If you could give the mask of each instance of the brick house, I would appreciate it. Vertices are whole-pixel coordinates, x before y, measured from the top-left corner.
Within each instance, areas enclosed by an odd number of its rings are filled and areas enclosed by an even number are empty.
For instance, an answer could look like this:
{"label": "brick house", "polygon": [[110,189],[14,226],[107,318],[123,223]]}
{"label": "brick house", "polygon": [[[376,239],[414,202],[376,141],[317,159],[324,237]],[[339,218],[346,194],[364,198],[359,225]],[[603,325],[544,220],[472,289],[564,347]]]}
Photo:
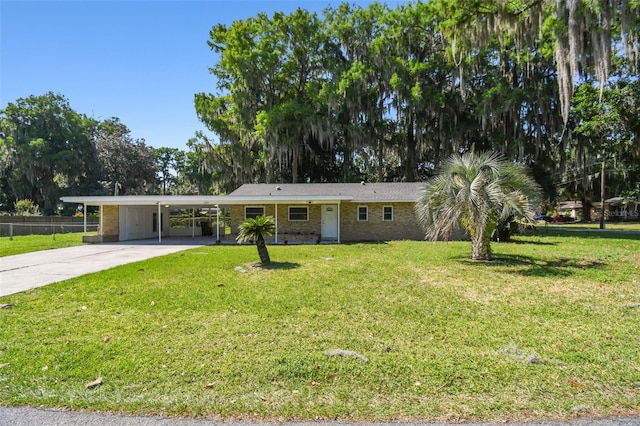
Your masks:
{"label": "brick house", "polygon": [[[162,237],[211,235],[221,241],[234,241],[239,225],[246,218],[261,215],[273,216],[276,223],[276,233],[268,240],[274,243],[366,241],[378,241],[407,239],[420,241],[425,235],[417,221],[414,208],[424,184],[415,183],[301,183],[297,184],[245,184],[227,196],[163,196],[159,195],[141,196],[63,197],[62,202],[82,204],[85,212],[87,206],[98,206],[100,221],[98,236],[84,237],[87,242],[118,241],[151,238],[157,238],[161,241]],[[225,235],[225,227],[221,225],[221,216],[228,217],[231,233]],[[213,228],[212,232],[205,234],[205,226]]]}
{"label": "brick house", "polygon": [[[423,184],[419,183],[311,183],[307,184],[245,184],[229,195],[228,199],[251,197],[262,201],[231,205],[231,228],[233,232],[245,218],[260,215],[269,215],[274,217],[277,225],[277,233],[274,237],[275,242],[294,241],[378,241],[407,239],[419,240],[424,238],[424,232],[418,224],[414,209]],[[281,201],[283,197],[291,201]]]}

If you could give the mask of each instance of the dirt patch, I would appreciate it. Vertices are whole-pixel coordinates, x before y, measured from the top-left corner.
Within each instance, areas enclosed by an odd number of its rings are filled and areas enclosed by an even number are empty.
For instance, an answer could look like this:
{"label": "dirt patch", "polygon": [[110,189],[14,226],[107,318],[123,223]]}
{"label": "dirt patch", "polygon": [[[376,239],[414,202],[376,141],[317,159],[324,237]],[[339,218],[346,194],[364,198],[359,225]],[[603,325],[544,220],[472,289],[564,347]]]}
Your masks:
{"label": "dirt patch", "polygon": [[628,255],[628,259],[635,265],[640,267],[640,253],[634,253]]}
{"label": "dirt patch", "polygon": [[576,265],[583,268],[592,267],[601,267],[606,265],[605,263],[597,260],[593,258],[586,258],[576,262]]}

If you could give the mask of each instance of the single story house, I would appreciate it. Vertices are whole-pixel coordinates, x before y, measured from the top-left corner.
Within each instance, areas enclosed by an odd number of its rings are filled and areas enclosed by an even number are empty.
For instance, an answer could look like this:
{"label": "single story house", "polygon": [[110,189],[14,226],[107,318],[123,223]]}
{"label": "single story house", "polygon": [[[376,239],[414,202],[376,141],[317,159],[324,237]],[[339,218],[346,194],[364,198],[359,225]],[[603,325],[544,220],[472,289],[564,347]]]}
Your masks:
{"label": "single story house", "polygon": [[[605,220],[609,221],[613,221],[636,220],[640,219],[640,203],[636,198],[614,197],[604,201],[604,208]],[[594,212],[593,216],[599,218],[602,211],[602,202],[594,203]]]}
{"label": "single story house", "polygon": [[[86,212],[87,206],[99,206],[99,219],[98,236],[85,236],[86,241],[92,242],[132,240],[176,236],[213,235],[218,241],[235,239],[240,224],[245,218],[266,215],[275,217],[276,233],[269,240],[274,243],[305,242],[379,241],[404,239],[421,240],[425,235],[416,218],[414,207],[423,187],[422,183],[364,183],[246,184],[226,196],[165,196],[161,195],[131,196],[62,197],[62,202],[80,204]],[[225,234],[225,221],[230,225],[231,233]]]}
{"label": "single story house", "polygon": [[577,220],[581,218],[582,214],[582,210],[583,206],[581,201],[568,201],[560,202],[558,206],[557,211],[558,215],[563,216],[567,216]]}

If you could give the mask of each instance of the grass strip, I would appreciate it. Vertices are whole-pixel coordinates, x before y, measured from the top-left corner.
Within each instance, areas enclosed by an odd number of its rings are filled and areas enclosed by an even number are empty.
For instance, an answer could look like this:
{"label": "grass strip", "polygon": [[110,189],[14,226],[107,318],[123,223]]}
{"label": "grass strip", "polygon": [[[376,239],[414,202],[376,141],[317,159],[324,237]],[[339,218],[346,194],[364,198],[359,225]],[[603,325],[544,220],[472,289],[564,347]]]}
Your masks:
{"label": "grass strip", "polygon": [[83,233],[67,233],[63,234],[39,235],[18,235],[11,238],[7,236],[0,237],[0,257],[21,254],[51,249],[83,245],[82,238]]}

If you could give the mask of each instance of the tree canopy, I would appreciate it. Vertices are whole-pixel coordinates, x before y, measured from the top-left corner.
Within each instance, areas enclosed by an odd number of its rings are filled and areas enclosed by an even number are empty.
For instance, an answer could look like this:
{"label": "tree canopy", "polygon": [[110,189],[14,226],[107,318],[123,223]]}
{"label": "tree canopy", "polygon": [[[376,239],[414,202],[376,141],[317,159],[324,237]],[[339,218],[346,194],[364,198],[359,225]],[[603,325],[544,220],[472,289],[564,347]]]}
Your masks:
{"label": "tree canopy", "polygon": [[[595,118],[584,107],[585,85],[591,88],[590,103],[606,110],[627,110],[616,115],[616,129],[608,132],[619,141],[607,148],[638,163],[637,122],[638,110],[631,93],[637,84],[638,40],[640,2],[633,0],[607,1],[495,0],[487,1],[435,0],[404,3],[392,9],[377,2],[363,8],[345,3],[320,15],[299,9],[290,14],[262,15],[211,28],[209,44],[217,58],[210,69],[218,85],[213,92],[195,94],[196,111],[202,121],[218,138],[205,150],[220,179],[236,186],[244,182],[409,181],[427,179],[449,154],[473,149],[495,151],[516,162],[530,166],[551,200],[562,194],[587,200],[600,197],[593,189],[593,179],[572,179],[577,174],[590,175],[588,156],[601,151],[602,141],[586,134],[586,124]],[[614,193],[638,190],[640,175],[632,166],[611,160],[611,175],[626,175],[627,179],[612,179]]]}
{"label": "tree canopy", "polygon": [[149,193],[185,194],[226,193],[247,182],[328,182],[428,180],[452,153],[493,151],[513,162],[529,166],[551,204],[559,198],[581,199],[587,219],[591,204],[600,200],[599,186],[605,169],[608,195],[640,196],[640,86],[638,76],[640,5],[638,0],[434,0],[407,2],[392,8],[378,2],[362,7],[346,3],[318,14],[299,8],[291,13],[259,14],[248,19],[212,26],[208,41],[212,54],[212,91],[194,94],[195,112],[214,137],[198,132],[187,143],[188,151],[151,147],[142,139],[133,139],[127,126],[115,117],[100,121],[73,110],[64,95],[51,93],[19,99],[0,109],[0,202],[6,210],[22,199],[32,200],[47,213],[55,212],[60,195],[136,194]]}
{"label": "tree canopy", "polygon": [[33,96],[10,103],[0,113],[0,182],[4,206],[20,199],[29,199],[39,206],[46,212],[54,212],[57,208],[57,199],[69,188],[80,188],[89,184],[86,179],[90,173],[92,161],[95,157],[92,147],[92,130],[96,124],[94,120],[76,112],[70,107],[67,99],[60,95],[49,93],[43,96]]}
{"label": "tree canopy", "polygon": [[15,210],[18,200],[27,200],[40,207],[42,214],[60,213],[59,197],[66,195],[110,195],[172,193],[210,193],[212,185],[211,172],[205,170],[204,155],[197,145],[188,144],[194,150],[188,153],[174,148],[152,148],[141,139],[133,139],[127,126],[116,117],[98,121],[72,109],[68,100],[63,95],[50,93],[38,96],[34,95],[11,102],[0,113],[0,210]]}

